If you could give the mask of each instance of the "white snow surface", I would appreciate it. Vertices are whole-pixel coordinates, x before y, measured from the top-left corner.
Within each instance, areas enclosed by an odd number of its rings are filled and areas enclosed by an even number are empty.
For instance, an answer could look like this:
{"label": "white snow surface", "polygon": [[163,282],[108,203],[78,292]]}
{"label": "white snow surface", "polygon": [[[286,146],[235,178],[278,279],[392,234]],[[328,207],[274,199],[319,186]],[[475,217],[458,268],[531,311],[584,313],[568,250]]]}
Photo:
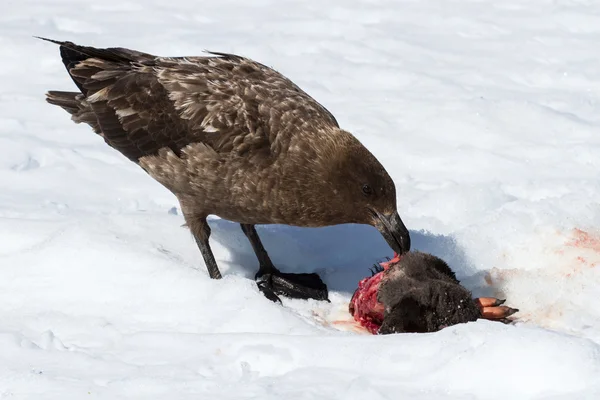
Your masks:
{"label": "white snow surface", "polygon": [[[3,0],[0,27],[0,398],[21,399],[495,399],[598,399],[600,394],[600,3],[583,0],[406,1],[386,0],[279,1]],[[258,263],[237,224],[212,217],[212,246],[225,278],[210,281],[200,254],[183,221],[175,197],[130,161],[109,147],[86,126],[72,123],[67,113],[43,100],[46,90],[76,90],[60,61],[57,46],[35,39],[34,35],[102,47],[127,47],[162,55],[201,55],[204,49],[246,55],[285,74],[333,112],[342,127],[351,131],[380,159],[397,184],[399,213],[411,231],[414,249],[430,252],[447,260],[474,295],[496,295],[521,310],[514,326],[484,320],[454,326],[432,334],[365,335],[335,321],[348,321],[347,306],[353,290],[374,263],[393,254],[374,228],[352,224],[314,230],[271,225],[257,228],[275,263],[285,272],[319,272],[331,289],[331,304],[284,299],[283,306],[271,303],[258,292],[252,279]]]}

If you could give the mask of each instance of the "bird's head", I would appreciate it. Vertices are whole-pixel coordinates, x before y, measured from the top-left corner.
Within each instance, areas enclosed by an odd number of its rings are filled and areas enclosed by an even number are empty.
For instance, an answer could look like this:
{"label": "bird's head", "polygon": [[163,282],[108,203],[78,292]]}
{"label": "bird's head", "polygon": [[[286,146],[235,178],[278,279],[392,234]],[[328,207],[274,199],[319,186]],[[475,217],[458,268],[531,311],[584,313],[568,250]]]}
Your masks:
{"label": "bird's head", "polygon": [[320,181],[316,183],[322,192],[321,200],[331,211],[331,217],[338,223],[354,223],[371,225],[378,229],[390,247],[398,254],[403,254],[410,250],[410,235],[397,210],[396,188],[394,183],[387,171],[372,153],[367,149],[353,136],[341,130],[338,134],[330,136],[328,145],[322,147],[323,153],[318,157],[321,171],[315,178]]}

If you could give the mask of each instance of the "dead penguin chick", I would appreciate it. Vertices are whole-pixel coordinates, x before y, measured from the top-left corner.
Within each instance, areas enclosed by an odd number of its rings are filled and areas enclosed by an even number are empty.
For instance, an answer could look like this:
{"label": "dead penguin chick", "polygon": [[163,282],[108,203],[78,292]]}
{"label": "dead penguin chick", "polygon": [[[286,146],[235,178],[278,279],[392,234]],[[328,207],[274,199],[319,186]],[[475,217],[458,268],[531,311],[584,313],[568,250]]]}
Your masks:
{"label": "dead penguin chick", "polygon": [[355,320],[373,334],[384,334],[410,332],[420,333],[437,331],[445,327],[477,320],[482,318],[508,322],[507,317],[519,310],[502,305],[505,301],[492,298],[472,298],[472,294],[460,284],[451,268],[442,259],[429,254],[418,252],[409,252],[381,265],[381,269],[371,277],[362,280],[352,298],[349,309]]}
{"label": "dead penguin chick", "polygon": [[211,230],[206,219],[210,214],[239,223],[251,244],[260,265],[255,277],[261,291],[272,300],[279,300],[277,294],[300,298],[328,299],[327,287],[317,274],[288,274],[280,272],[273,264],[255,229],[256,224],[283,224],[302,227],[320,227],[349,223],[368,224],[376,227],[394,251],[401,254],[410,249],[410,236],[397,211],[395,185],[383,166],[352,134],[340,128],[332,114],[287,78],[272,69],[252,60],[232,54],[212,53],[205,57],[161,57],[124,48],[97,48],[44,39],[59,45],[61,58],[78,92],[49,91],[46,100],[70,113],[74,122],[87,124],[110,146],[138,165],[177,197],[185,220],[201,252],[211,278],[220,279],[221,275],[209,244]]}

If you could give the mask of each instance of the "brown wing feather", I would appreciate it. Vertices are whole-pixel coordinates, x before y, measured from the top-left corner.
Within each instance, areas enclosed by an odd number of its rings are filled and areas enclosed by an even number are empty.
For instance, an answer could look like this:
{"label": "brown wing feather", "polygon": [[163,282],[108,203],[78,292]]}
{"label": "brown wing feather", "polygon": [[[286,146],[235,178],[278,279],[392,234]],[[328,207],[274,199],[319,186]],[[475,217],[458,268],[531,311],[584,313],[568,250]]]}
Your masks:
{"label": "brown wing feather", "polygon": [[239,56],[220,53],[219,57],[159,58],[156,64],[159,80],[169,92],[170,97],[183,118],[190,121],[190,130],[219,133],[209,137],[210,145],[219,152],[233,151],[242,153],[252,148],[263,147],[274,153],[287,145],[295,133],[301,130],[307,131],[314,127],[315,132],[324,127],[339,127],[333,115],[326,109],[291,81],[272,69],[254,61]]}
{"label": "brown wing feather", "polygon": [[[160,149],[169,148],[180,157],[183,148],[191,143],[200,142],[211,147],[218,153],[246,154],[251,151],[256,154],[277,153],[289,146],[294,134],[303,130],[321,131],[326,127],[339,127],[332,114],[284,76],[261,64],[239,56],[219,53],[214,57],[158,57],[122,48],[101,49],[79,46],[69,42],[54,42],[61,45],[61,54],[67,70],[84,95],[80,102],[88,118],[83,120],[101,133],[107,143],[136,163],[141,157],[158,154]],[[96,118],[96,125],[89,119],[90,111]]]}
{"label": "brown wing feather", "polygon": [[144,156],[157,154],[160,149],[169,148],[179,155],[181,149],[196,139],[190,133],[186,123],[180,118],[169,98],[166,90],[151,73],[134,70],[130,63],[113,62],[90,58],[78,63],[69,70],[74,80],[79,83],[86,93],[85,99],[96,117],[98,125],[106,142],[134,162]]}

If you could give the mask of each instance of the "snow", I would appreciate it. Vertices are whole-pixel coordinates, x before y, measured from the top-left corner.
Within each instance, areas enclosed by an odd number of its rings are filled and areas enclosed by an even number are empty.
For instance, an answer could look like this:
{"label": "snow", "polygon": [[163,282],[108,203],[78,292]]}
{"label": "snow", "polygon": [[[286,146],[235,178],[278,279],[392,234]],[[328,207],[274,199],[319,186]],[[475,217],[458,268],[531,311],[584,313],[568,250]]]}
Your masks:
{"label": "snow", "polygon": [[[597,56],[600,37],[600,5],[590,1],[468,1],[335,0],[328,2],[284,1],[159,1],[7,0],[0,18],[0,287],[0,398],[31,399],[199,399],[484,399],[591,399],[600,396],[600,180],[600,61]],[[393,254],[373,227],[346,225],[315,230],[265,225],[258,230],[275,263],[285,271],[319,272],[331,289],[331,304],[286,300],[282,306],[265,301],[252,280],[258,262],[237,224],[212,218],[212,246],[225,279],[210,281],[200,254],[184,224],[175,197],[107,145],[86,126],[72,124],[67,113],[44,102],[46,90],[74,90],[54,45],[34,39],[34,35],[98,46],[120,46],[163,55],[200,55],[204,49],[247,55],[284,73],[329,109],[344,128],[353,132],[384,164],[397,184],[399,213],[412,233],[413,247],[445,258],[474,295],[497,295],[521,310],[515,326],[483,321],[450,327],[434,334],[371,336],[352,329],[346,309],[354,287],[374,263]]]}

